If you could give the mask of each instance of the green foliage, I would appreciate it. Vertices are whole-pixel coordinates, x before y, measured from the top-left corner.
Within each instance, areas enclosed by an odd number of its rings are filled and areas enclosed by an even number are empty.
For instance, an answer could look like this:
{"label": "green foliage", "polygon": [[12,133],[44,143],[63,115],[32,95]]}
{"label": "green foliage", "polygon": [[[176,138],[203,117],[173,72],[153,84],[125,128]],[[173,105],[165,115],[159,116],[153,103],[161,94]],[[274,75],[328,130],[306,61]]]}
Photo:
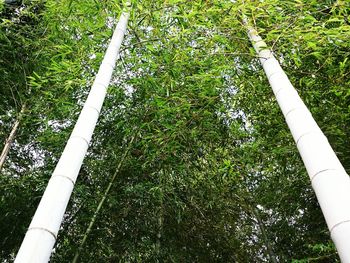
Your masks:
{"label": "green foliage", "polygon": [[[346,169],[350,171],[349,133],[348,126],[350,116],[349,103],[349,8],[345,1],[241,1],[134,1],[130,21],[119,61],[87,156],[78,179],[51,262],[69,262],[74,256],[92,216],[131,139],[135,138],[122,164],[107,200],[81,254],[81,262],[181,262],[274,262],[337,262],[337,255],[299,155],[241,22],[242,11],[250,17],[262,36],[273,50],[299,93],[326,134]],[[0,209],[2,213],[0,223],[0,257],[6,261],[13,259],[31,217],[73,126],[100,63],[122,7],[121,1],[47,1],[24,1],[18,6],[4,6],[1,11],[0,50],[0,73],[3,87],[0,91],[0,138],[4,142],[23,104],[28,105],[5,166],[0,175]]]}

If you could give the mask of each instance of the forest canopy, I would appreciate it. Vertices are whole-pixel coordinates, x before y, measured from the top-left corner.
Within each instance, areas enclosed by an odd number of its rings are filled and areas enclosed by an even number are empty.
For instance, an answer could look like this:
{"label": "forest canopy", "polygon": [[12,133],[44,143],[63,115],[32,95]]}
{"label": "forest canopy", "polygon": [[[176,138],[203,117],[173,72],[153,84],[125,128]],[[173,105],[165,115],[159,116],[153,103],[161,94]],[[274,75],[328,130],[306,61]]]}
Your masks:
{"label": "forest canopy", "polygon": [[[350,6],[347,0],[245,0],[151,0],[131,1],[128,26],[104,104],[66,212],[50,262],[71,262],[78,252],[80,262],[339,262],[339,258],[298,150],[247,33],[243,18],[247,18],[272,51],[330,143],[346,171],[350,172]],[[83,0],[5,0],[0,3],[0,152],[9,145],[4,163],[0,165],[0,261],[9,262],[14,260],[32,218],[86,99],[124,6],[123,1]],[[87,236],[86,231],[93,218],[94,223]],[[104,197],[103,207],[96,210]]]}

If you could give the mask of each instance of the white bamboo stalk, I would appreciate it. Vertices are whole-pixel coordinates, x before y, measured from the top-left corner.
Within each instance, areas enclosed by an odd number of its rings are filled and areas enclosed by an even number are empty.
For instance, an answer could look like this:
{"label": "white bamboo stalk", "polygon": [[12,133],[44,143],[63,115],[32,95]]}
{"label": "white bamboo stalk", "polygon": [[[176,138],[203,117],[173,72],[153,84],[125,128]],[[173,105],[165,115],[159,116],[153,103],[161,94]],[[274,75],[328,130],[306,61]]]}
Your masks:
{"label": "white bamboo stalk", "polygon": [[48,262],[57,237],[58,232],[71,194],[90,141],[98,118],[115,65],[119,55],[119,50],[126,30],[129,13],[123,13],[121,16],[103,60],[90,92],[70,137],[45,191],[20,248],[15,261],[17,263],[35,263]]}
{"label": "white bamboo stalk", "polygon": [[313,187],[325,218],[333,240],[335,244],[342,262],[350,263],[350,179],[345,170],[332,149],[327,139],[313,118],[310,112],[301,99],[281,67],[277,60],[254,28],[248,26],[248,35],[259,57],[267,77],[295,141],[308,173]]}

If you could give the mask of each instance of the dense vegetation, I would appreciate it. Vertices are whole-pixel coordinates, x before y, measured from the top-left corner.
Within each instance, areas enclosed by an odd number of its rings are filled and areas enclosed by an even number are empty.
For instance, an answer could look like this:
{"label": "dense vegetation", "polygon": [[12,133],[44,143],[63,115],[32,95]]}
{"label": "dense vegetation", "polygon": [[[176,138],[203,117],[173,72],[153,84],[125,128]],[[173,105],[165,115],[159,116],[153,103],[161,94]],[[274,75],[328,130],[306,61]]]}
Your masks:
{"label": "dense vegetation", "polygon": [[[80,253],[80,262],[339,262],[305,169],[242,23],[242,11],[248,17],[275,53],[289,77],[329,140],[345,168],[350,172],[350,64],[349,60],[350,6],[347,1],[315,0],[280,1],[276,0],[226,1],[140,0],[133,3],[131,16],[119,61],[90,147],[77,181],[52,258],[52,262],[70,262],[76,253],[91,219],[113,175],[117,175],[103,207]],[[5,142],[17,120],[19,125],[7,159],[0,172],[0,257],[5,263],[13,260],[40,199],[88,92],[123,6],[121,1],[63,0],[23,0],[0,3],[0,141]]]}

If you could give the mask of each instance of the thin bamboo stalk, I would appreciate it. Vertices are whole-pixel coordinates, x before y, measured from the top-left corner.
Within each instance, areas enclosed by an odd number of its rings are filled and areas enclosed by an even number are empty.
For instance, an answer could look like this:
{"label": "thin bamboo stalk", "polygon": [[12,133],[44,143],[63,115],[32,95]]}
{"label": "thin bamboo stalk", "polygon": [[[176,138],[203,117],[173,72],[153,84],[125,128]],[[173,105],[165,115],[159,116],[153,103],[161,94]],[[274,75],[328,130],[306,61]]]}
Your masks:
{"label": "thin bamboo stalk", "polygon": [[7,157],[12,144],[15,138],[16,134],[24,113],[26,106],[26,104],[23,104],[20,112],[16,120],[6,141],[0,156],[0,172],[2,169],[4,164]]}
{"label": "thin bamboo stalk", "polygon": [[96,221],[98,215],[102,207],[108,196],[109,192],[112,187],[115,180],[121,168],[123,163],[129,152],[133,142],[135,138],[135,136],[133,136],[130,141],[129,144],[128,148],[127,148],[119,162],[115,171],[104,193],[94,213],[86,230],[81,243],[78,248],[72,261],[72,263],[74,263],[78,262],[78,260],[89,235]]}
{"label": "thin bamboo stalk", "polygon": [[244,21],[248,29],[248,35],[260,59],[261,63],[291,132],[295,141],[308,173],[313,187],[325,218],[333,240],[335,244],[342,262],[350,262],[350,179],[348,175],[331,147],[327,139],[313,118],[310,112],[291,83],[277,60],[254,28],[250,26]]}
{"label": "thin bamboo stalk", "polygon": [[268,253],[270,262],[274,263],[278,263],[277,258],[274,252],[268,236],[267,231],[264,224],[263,220],[261,218],[259,210],[256,207],[250,206],[251,211],[252,215],[256,218],[256,221],[259,227],[261,234],[263,240],[265,244],[267,252]]}
{"label": "thin bamboo stalk", "polygon": [[50,180],[42,198],[26,234],[15,261],[17,263],[25,262],[37,263],[48,262],[50,257],[51,252],[56,241],[58,232],[71,194],[90,141],[106,94],[107,88],[110,82],[116,61],[119,55],[119,50],[126,30],[129,13],[123,13],[121,16],[103,60],[90,92],[71,135]]}

